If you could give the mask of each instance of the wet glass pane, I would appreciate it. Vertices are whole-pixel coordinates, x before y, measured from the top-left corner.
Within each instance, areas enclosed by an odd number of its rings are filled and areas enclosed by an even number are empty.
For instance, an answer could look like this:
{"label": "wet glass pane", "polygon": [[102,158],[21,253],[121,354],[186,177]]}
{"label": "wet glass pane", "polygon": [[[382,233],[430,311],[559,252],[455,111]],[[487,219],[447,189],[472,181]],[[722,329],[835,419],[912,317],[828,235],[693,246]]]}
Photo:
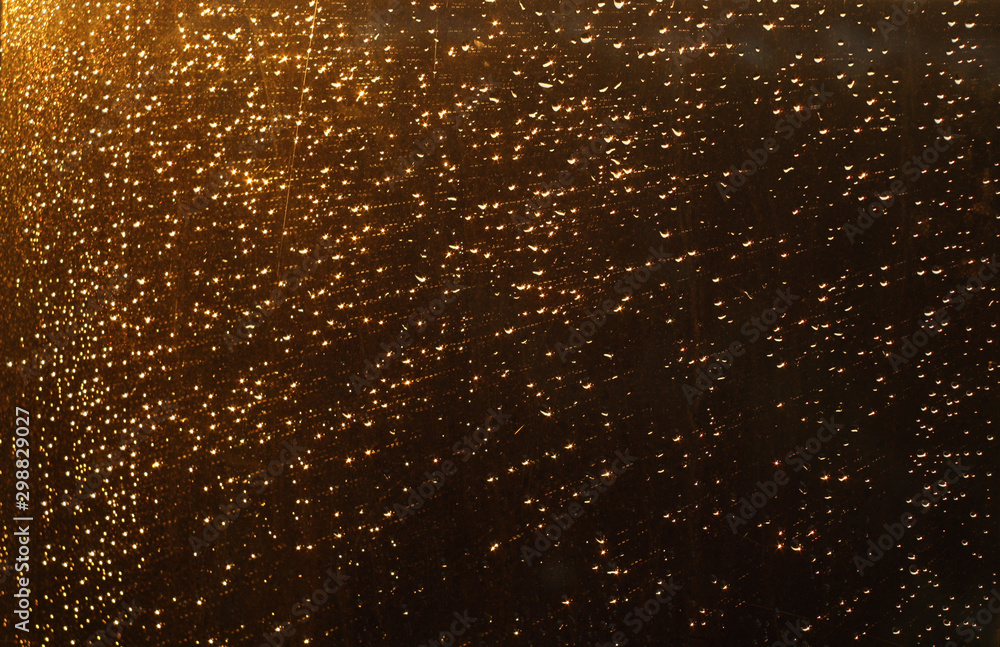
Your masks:
{"label": "wet glass pane", "polygon": [[2,464],[4,645],[335,646],[345,645],[790,646],[1000,644],[996,548],[997,245],[998,3],[986,0],[835,2],[828,0],[521,0],[333,3],[280,1],[8,2],[0,13],[0,170],[3,397],[8,415]]}

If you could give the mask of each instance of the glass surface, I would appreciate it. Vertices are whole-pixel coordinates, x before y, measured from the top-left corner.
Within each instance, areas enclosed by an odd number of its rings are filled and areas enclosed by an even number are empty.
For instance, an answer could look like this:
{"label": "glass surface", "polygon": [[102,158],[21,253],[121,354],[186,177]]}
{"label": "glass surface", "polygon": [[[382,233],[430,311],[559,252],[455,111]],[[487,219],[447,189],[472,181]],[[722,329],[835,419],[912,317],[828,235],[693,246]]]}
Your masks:
{"label": "glass surface", "polygon": [[3,645],[241,646],[470,645],[806,646],[1000,644],[996,543],[998,230],[998,2],[984,0],[877,2],[717,0],[557,0],[310,2],[8,2],[3,3],[0,57],[0,351],[7,422],[1,466]]}

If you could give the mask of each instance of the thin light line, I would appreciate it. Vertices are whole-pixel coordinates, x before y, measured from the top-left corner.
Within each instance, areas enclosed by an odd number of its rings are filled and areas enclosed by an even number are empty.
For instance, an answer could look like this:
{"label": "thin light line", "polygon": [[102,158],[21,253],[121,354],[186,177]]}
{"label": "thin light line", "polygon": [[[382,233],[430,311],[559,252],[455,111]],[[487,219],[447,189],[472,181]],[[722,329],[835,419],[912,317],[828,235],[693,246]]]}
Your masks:
{"label": "thin light line", "polygon": [[286,225],[294,165],[294,158],[297,147],[299,128],[301,123],[302,107],[306,86],[306,82],[311,55],[315,27],[317,22],[316,17],[318,13],[318,0],[314,0],[315,6],[306,61],[302,79],[302,86],[296,122],[296,126],[292,150],[290,154],[285,206],[281,231],[279,235],[279,252],[275,274],[276,278],[276,286],[280,279],[279,273],[283,249],[283,238]]}

